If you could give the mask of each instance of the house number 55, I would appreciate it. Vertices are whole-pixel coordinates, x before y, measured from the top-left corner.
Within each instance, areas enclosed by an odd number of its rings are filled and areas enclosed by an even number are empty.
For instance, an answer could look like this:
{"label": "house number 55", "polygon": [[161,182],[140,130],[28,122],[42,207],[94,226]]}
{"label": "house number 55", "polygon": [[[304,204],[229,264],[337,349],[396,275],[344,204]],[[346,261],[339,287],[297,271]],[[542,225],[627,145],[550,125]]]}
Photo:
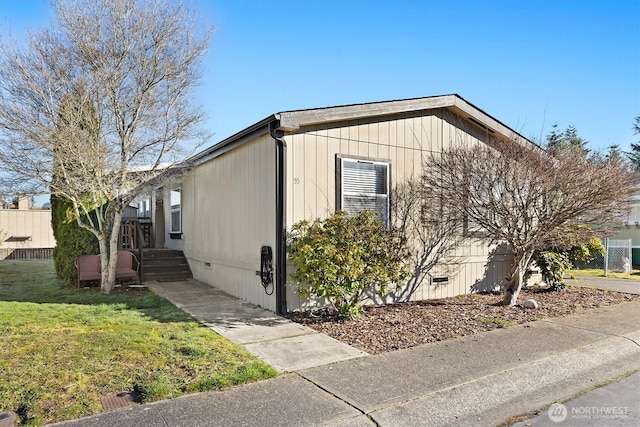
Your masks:
{"label": "house number 55", "polygon": [[298,184],[300,183],[300,179],[298,178],[293,178],[293,184]]}

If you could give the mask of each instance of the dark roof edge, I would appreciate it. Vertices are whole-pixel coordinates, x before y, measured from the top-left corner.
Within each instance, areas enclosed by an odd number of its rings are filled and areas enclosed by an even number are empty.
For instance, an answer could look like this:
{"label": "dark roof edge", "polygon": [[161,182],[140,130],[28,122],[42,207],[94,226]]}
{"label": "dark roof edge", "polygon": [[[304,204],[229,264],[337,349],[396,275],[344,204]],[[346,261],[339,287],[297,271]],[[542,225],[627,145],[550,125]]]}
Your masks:
{"label": "dark roof edge", "polygon": [[266,134],[269,130],[269,124],[278,120],[276,115],[270,115],[262,120],[230,136],[210,147],[200,152],[185,160],[185,162],[195,164],[202,163],[210,159],[218,156],[229,151],[239,145],[242,140],[258,131],[264,129]]}

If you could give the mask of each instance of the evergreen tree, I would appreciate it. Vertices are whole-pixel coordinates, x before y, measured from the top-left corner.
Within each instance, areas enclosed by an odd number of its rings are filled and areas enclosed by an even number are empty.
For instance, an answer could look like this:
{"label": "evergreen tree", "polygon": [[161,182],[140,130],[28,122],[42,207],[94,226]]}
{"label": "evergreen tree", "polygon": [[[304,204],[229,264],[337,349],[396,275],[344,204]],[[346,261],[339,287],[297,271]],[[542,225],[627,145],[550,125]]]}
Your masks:
{"label": "evergreen tree", "polygon": [[552,131],[546,136],[546,148],[549,150],[562,151],[570,149],[583,154],[586,156],[590,151],[587,147],[588,141],[578,135],[578,132],[575,126],[571,125],[564,131],[559,131],[557,123],[552,126]]}
{"label": "evergreen tree", "polygon": [[607,159],[615,159],[617,160],[622,158],[623,157],[623,153],[620,148],[621,147],[617,144],[613,144],[607,147],[608,151],[606,155]]}
{"label": "evergreen tree", "polygon": [[[635,166],[636,170],[640,171],[640,142],[638,143],[631,143],[631,151],[627,154],[629,159],[633,164]],[[634,134],[640,134],[640,116],[635,118],[635,122],[633,126]]]}
{"label": "evergreen tree", "polygon": [[74,284],[77,279],[77,272],[74,262],[76,257],[85,254],[95,254],[99,253],[98,241],[90,231],[83,229],[79,226],[75,217],[71,203],[58,196],[52,195],[51,200],[52,224],[53,231],[56,242],[56,246],[53,253],[55,269],[57,274],[60,279],[69,284]]}
{"label": "evergreen tree", "polygon": [[[71,129],[72,137],[69,133],[58,132],[53,136],[54,152],[52,183],[54,188],[59,187],[60,181],[75,179],[79,181],[86,179],[87,172],[95,176],[101,173],[98,167],[102,162],[104,155],[104,151],[97,136],[97,121],[96,112],[91,103],[81,97],[81,90],[77,89],[63,100],[58,117],[57,129]],[[69,284],[77,283],[77,271],[74,261],[77,256],[87,254],[98,254],[100,250],[96,236],[89,230],[80,226],[72,201],[55,193],[51,195],[52,226],[56,244],[53,254],[55,270],[60,279]],[[69,140],[74,141],[79,151],[87,154],[87,158],[70,156],[67,153]],[[92,223],[95,219],[83,214],[88,219],[84,222]],[[79,135],[84,136],[79,142]],[[95,212],[91,212],[95,218]]]}

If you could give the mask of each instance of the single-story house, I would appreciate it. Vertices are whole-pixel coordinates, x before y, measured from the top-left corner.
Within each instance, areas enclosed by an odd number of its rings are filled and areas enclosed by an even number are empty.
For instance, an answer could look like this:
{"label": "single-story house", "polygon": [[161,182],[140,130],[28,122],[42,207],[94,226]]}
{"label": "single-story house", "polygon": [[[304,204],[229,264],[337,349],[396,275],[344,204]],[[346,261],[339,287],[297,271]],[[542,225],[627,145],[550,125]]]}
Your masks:
{"label": "single-story house", "polygon": [[[286,232],[298,221],[325,217],[340,209],[352,211],[362,205],[362,194],[383,217],[389,216],[390,188],[410,177],[420,176],[424,161],[428,152],[438,152],[452,142],[486,143],[493,138],[531,142],[496,119],[457,95],[448,95],[281,112],[269,116],[187,160],[193,168],[179,180],[156,191],[151,209],[158,247],[184,250],[195,279],[214,286],[242,299],[279,313],[310,307],[312,302],[299,298],[296,284],[291,282],[287,273]],[[426,281],[410,298],[415,300],[459,295],[479,289],[492,289],[501,285],[512,259],[509,251],[480,239],[469,237],[459,249],[460,260],[453,272],[449,269],[446,277]]]}

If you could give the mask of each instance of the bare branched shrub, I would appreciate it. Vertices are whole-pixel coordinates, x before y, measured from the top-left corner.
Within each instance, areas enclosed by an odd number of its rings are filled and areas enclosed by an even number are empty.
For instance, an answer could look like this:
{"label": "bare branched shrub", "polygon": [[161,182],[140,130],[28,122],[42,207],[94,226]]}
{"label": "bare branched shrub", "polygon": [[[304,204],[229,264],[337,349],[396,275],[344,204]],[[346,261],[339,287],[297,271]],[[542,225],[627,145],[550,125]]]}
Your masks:
{"label": "bare branched shrub", "polygon": [[444,204],[464,227],[466,235],[485,238],[492,242],[506,242],[513,253],[514,259],[504,287],[504,303],[510,305],[515,303],[523,282],[524,274],[535,250],[555,246],[563,246],[568,240],[586,242],[591,238],[609,234],[621,223],[628,211],[628,203],[634,192],[636,176],[625,161],[619,156],[588,155],[572,150],[546,152],[532,145],[513,141],[494,141],[489,145],[481,143],[472,146],[461,143],[432,156],[425,162],[422,192],[429,194],[436,192]]}
{"label": "bare branched shrub", "polygon": [[401,299],[409,299],[429,276],[429,272],[438,264],[441,268],[448,263],[456,262],[455,250],[460,244],[463,238],[462,228],[455,215],[451,215],[448,208],[444,206],[437,193],[421,191],[423,187],[419,178],[412,177],[397,186],[392,190],[391,219],[393,227],[398,230],[408,243],[412,272],[406,287],[400,293]]}

